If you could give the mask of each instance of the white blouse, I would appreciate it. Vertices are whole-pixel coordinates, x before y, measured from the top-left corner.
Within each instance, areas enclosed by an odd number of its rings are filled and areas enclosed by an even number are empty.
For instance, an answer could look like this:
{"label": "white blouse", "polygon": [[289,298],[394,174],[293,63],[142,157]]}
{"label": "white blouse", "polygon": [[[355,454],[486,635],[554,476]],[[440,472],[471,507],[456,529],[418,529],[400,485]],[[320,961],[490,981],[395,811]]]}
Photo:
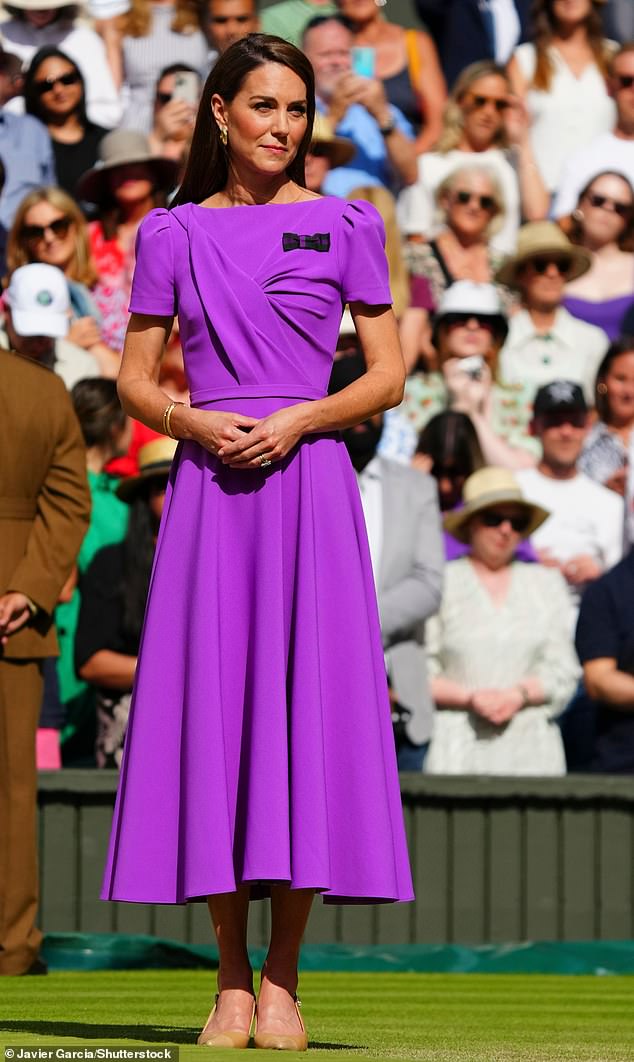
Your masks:
{"label": "white blouse", "polygon": [[[528,89],[526,100],[531,122],[530,136],[534,155],[547,188],[552,192],[557,189],[563,166],[569,156],[599,135],[612,129],[616,120],[615,104],[608,94],[605,80],[595,63],[588,64],[580,76],[575,75],[556,48],[550,47],[549,54],[554,66],[554,72],[549,91]],[[536,47],[531,43],[519,45],[514,54],[524,77],[530,86],[533,79],[536,65]]]}
{"label": "white blouse", "polygon": [[575,690],[580,670],[571,637],[570,602],[564,579],[558,571],[536,564],[512,563],[509,592],[503,606],[496,605],[479,580],[467,556],[446,565],[441,609],[426,623],[426,645],[430,678],[441,675],[471,688],[508,688],[516,685],[529,676],[540,678],[547,696],[544,705],[522,709],[508,723],[497,727],[469,710],[443,707],[435,712],[431,744],[423,769],[430,774],[561,775],[566,771],[563,743],[555,717],[562,712]]}

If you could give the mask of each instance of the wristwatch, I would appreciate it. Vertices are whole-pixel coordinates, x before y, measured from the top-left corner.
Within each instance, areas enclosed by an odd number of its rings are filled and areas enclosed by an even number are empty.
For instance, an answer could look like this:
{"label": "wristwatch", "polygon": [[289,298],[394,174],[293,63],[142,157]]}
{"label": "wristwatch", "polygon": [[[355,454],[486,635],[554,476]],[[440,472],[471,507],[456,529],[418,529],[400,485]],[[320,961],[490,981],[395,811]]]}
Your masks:
{"label": "wristwatch", "polygon": [[387,124],[379,127],[379,132],[384,138],[390,135],[396,128],[396,119],[392,116],[389,120]]}

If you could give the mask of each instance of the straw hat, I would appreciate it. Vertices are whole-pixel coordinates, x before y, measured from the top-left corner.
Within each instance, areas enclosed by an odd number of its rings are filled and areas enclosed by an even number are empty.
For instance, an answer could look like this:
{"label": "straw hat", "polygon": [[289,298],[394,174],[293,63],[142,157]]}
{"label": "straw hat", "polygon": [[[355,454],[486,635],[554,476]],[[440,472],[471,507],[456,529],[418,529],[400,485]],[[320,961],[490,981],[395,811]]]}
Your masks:
{"label": "straw hat", "polygon": [[128,503],[132,503],[138,494],[141,487],[148,479],[169,475],[172,462],[177,446],[177,441],[164,437],[160,437],[147,443],[139,449],[138,455],[139,467],[139,473],[122,480],[117,487],[116,494],[122,500]]}
{"label": "straw hat", "polygon": [[438,330],[446,316],[456,314],[475,316],[489,321],[497,337],[503,342],[508,334],[508,322],[502,308],[498,293],[492,284],[478,283],[462,279],[450,285],[443,294],[434,317],[432,335],[432,342],[435,347],[438,343]]}
{"label": "straw hat", "polygon": [[322,115],[317,112],[315,115],[310,150],[319,149],[315,153],[328,158],[333,168],[345,165],[353,158],[356,152],[356,147],[350,139],[335,135],[329,121]]}
{"label": "straw hat", "polygon": [[510,471],[496,467],[485,467],[470,475],[464,485],[464,507],[446,514],[443,523],[446,530],[462,543],[469,543],[469,522],[474,514],[497,505],[513,503],[528,511],[531,515],[530,523],[522,537],[529,537],[551,514],[541,507],[525,499],[516,480]]}
{"label": "straw hat", "polygon": [[83,174],[78,182],[76,190],[79,199],[98,204],[107,195],[107,173],[117,167],[140,163],[148,165],[154,173],[155,182],[158,188],[169,192],[176,184],[179,166],[175,160],[163,158],[152,153],[146,136],[142,133],[132,130],[123,130],[115,129],[103,138],[99,147],[99,159],[95,166]]}
{"label": "straw hat", "polygon": [[591,255],[587,250],[572,243],[556,223],[549,221],[538,221],[525,224],[518,231],[516,253],[508,258],[498,270],[495,277],[496,281],[511,287],[517,287],[517,276],[522,266],[532,259],[546,256],[571,259],[571,267],[566,279],[570,281],[576,279],[588,271],[592,263]]}

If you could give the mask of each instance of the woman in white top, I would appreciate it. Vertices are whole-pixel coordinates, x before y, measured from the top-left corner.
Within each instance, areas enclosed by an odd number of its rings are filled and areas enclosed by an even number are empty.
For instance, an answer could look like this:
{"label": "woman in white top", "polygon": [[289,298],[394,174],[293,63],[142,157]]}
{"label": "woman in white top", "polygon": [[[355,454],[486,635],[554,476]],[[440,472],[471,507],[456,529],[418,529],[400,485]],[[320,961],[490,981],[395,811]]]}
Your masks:
{"label": "woman in white top", "polygon": [[571,154],[614,126],[616,107],[608,94],[606,81],[608,61],[614,46],[604,38],[600,11],[604,0],[536,0],[534,7],[534,43],[524,43],[516,49],[508,68],[514,90],[525,99],[531,120],[530,135],[535,157],[548,190],[552,194],[557,188],[563,166]]}
{"label": "woman in white top", "polygon": [[511,253],[515,246],[515,236],[522,216],[536,221],[546,216],[549,199],[533,157],[523,105],[511,92],[510,82],[503,68],[488,60],[468,66],[457,80],[445,110],[443,132],[434,150],[418,157],[418,182],[402,191],[399,200],[399,221],[403,232],[412,239],[423,239],[435,235],[434,216],[434,194],[438,185],[454,170],[476,161],[494,171],[500,183],[506,207],[504,224],[491,243],[501,253]]}
{"label": "woman in white top", "polygon": [[[115,84],[107,59],[104,43],[94,30],[78,21],[78,7],[62,0],[14,0],[4,8],[11,17],[0,25],[0,44],[3,50],[18,56],[26,68],[36,52],[49,45],[59,48],[76,63],[82,74],[85,84],[86,109],[89,121],[110,130],[119,123],[122,111],[118,88]],[[23,101],[19,98],[9,106],[14,111],[23,108]]]}
{"label": "woman in white top", "polygon": [[570,606],[565,581],[558,570],[512,560],[520,540],[531,534],[550,514],[525,499],[511,473],[491,466],[475,472],[464,484],[465,507],[445,515],[444,527],[459,540],[470,544],[471,554],[447,565],[441,609],[426,625],[426,642],[432,693],[437,709],[431,743],[424,770],[432,774],[563,775],[566,769],[562,738],[555,720],[574,692],[580,670],[570,635]]}

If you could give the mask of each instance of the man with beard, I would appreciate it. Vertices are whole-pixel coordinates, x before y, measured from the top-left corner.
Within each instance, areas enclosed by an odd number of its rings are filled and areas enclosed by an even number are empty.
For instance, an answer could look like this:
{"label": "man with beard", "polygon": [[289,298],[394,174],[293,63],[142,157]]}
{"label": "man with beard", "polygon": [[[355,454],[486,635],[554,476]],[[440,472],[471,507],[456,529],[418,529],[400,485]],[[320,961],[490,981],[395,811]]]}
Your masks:
{"label": "man with beard", "polygon": [[[421,770],[430,737],[433,707],[429,691],[424,644],[424,623],[440,606],[444,552],[435,483],[430,477],[412,468],[376,455],[384,423],[382,415],[378,414],[366,421],[343,431],[342,435],[359,482],[377,594],[388,678],[396,714],[401,711],[404,731],[398,744],[399,770]],[[328,393],[336,393],[365,374],[365,366],[361,353],[345,353],[334,362]]]}

